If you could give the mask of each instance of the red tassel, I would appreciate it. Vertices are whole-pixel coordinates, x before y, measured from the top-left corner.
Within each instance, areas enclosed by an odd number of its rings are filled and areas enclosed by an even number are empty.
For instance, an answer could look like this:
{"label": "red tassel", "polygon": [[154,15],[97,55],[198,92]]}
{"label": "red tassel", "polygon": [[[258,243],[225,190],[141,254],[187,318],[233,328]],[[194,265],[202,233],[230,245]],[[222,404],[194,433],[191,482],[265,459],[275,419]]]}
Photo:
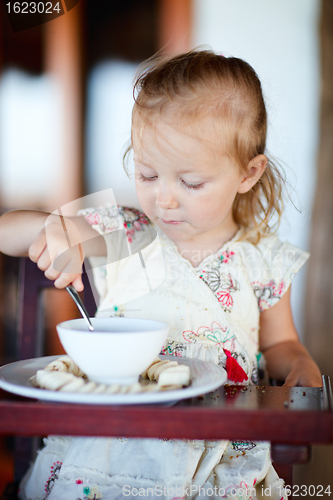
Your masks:
{"label": "red tassel", "polygon": [[228,379],[234,382],[242,382],[249,379],[246,373],[243,369],[239,364],[236,359],[232,356],[230,351],[224,349],[224,351],[227,357],[226,365],[226,369],[228,377]]}

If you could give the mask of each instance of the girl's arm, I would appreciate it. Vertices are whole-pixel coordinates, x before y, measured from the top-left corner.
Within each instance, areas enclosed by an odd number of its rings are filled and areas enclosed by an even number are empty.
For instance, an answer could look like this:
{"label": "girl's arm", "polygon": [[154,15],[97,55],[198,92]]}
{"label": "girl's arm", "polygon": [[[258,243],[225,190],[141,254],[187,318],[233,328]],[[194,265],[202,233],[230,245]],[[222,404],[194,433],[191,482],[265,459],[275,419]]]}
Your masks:
{"label": "girl's arm", "polygon": [[299,340],[293,321],[290,304],[290,287],[276,305],[261,313],[260,318],[259,347],[265,358],[268,371],[271,377],[281,380],[285,380],[285,386],[310,386],[317,387],[322,386],[321,374],[318,367],[306,349]]}
{"label": "girl's arm", "polygon": [[106,255],[106,245],[103,237],[96,232],[83,217],[61,217],[44,212],[28,210],[19,210],[6,213],[0,217],[0,251],[13,256],[29,256],[45,274],[47,278],[55,281],[56,288],[63,288],[72,282],[78,291],[84,289],[81,278],[82,268],[83,257]]}
{"label": "girl's arm", "polygon": [[13,256],[20,256],[24,257],[28,256],[28,251],[30,246],[40,231],[44,228],[46,219],[50,214],[42,211],[26,210],[17,210],[15,211],[7,212],[0,217],[0,251],[5,254]]}

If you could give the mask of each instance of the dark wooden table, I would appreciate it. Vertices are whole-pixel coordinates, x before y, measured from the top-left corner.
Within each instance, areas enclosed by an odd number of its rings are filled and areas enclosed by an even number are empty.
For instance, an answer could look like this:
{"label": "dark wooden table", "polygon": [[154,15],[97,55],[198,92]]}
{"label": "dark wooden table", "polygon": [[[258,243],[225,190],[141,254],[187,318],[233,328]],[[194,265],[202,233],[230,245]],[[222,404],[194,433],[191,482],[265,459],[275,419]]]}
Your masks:
{"label": "dark wooden table", "polygon": [[173,405],[91,405],[45,402],[19,397],[0,390],[0,434],[19,436],[45,436],[49,434],[59,435],[147,437],[196,439],[265,440],[272,442],[272,458],[279,474],[285,479],[287,484],[292,484],[292,464],[308,461],[310,446],[314,444],[333,444],[333,428],[332,395],[329,379],[325,378],[323,388],[247,387],[223,386],[213,392],[198,397],[181,401]]}
{"label": "dark wooden table", "polygon": [[223,386],[215,391],[199,397],[181,401],[171,406],[163,405],[92,405],[44,402],[12,395],[4,391],[0,391],[0,433],[10,435],[32,436],[52,434],[67,435],[101,436],[155,437],[166,438],[268,440],[274,443],[301,445],[306,444],[328,444],[333,442],[333,419],[331,397],[322,388],[244,387]]}

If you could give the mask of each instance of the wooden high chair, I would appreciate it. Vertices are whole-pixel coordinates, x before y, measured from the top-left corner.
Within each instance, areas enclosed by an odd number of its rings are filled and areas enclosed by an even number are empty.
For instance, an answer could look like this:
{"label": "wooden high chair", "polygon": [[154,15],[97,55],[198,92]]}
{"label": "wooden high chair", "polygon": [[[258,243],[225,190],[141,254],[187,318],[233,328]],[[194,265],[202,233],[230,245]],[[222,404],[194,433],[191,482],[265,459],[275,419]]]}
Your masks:
{"label": "wooden high chair", "polygon": [[[292,485],[292,464],[306,462],[310,456],[310,446],[315,443],[328,444],[333,442],[333,419],[332,396],[329,379],[324,377],[323,401],[320,388],[311,388],[308,392],[310,405],[308,411],[286,410],[285,397],[294,397],[306,402],[297,388],[270,387],[263,391],[237,389],[237,399],[234,393],[229,396],[223,386],[216,391],[220,397],[214,401],[208,396],[181,401],[171,407],[144,405],[134,406],[90,405],[42,402],[13,396],[0,390],[0,433],[16,435],[15,452],[15,482],[20,481],[31,459],[33,446],[27,436],[44,436],[50,433],[62,435],[152,437],[187,439],[269,440],[272,444],[272,454],[273,464],[279,475],[287,484]],[[41,293],[44,288],[52,287],[53,283],[45,278],[44,274],[28,258],[20,258],[17,345],[18,360],[42,356],[43,330],[41,319]],[[92,290],[84,272],[84,301],[90,315],[94,315],[96,308]],[[4,494],[2,500],[16,499],[15,487],[11,486],[13,493]]]}
{"label": "wooden high chair", "polygon": [[[18,268],[17,326],[16,353],[17,360],[20,360],[43,356],[44,354],[44,315],[42,298],[42,294],[45,289],[54,288],[53,282],[46,278],[43,272],[29,258],[21,258],[17,259],[12,257],[4,256],[5,264],[11,266],[15,260],[19,261]],[[16,498],[15,490],[17,484],[23,476],[41,443],[41,440],[37,438],[29,438],[16,436],[14,440],[14,475],[15,485],[10,485],[8,491],[13,490],[13,496],[9,496],[8,499]],[[82,273],[82,279],[84,284],[83,301],[90,316],[94,316],[97,308],[90,284],[86,273]],[[3,496],[0,500],[6,500],[7,496]]]}

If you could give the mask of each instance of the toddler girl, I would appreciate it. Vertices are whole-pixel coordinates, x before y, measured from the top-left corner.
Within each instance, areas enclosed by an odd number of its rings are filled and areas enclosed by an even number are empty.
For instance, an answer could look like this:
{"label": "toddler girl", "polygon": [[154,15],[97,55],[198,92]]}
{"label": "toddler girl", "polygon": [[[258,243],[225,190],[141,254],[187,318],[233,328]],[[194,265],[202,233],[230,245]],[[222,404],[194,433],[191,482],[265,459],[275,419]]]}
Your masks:
{"label": "toddler girl", "polygon": [[[271,217],[281,215],[281,178],[265,154],[267,119],[260,83],[254,70],[244,61],[198,50],[166,59],[151,60],[136,81],[131,144],[134,153],[136,189],[143,213],[129,208],[109,206],[87,209],[78,216],[61,220],[55,215],[48,219],[47,238],[44,225],[49,214],[30,211],[9,212],[0,219],[1,250],[12,255],[28,255],[60,289],[72,282],[79,292],[83,288],[80,274],[70,266],[82,261],[82,253],[77,249],[67,253],[60,270],[53,269],[51,256],[59,255],[64,249],[62,223],[75,241],[81,241],[84,255],[93,259],[96,285],[100,293],[99,315],[141,317],[164,321],[170,325],[169,337],[163,349],[164,353],[195,358],[218,364],[227,371],[228,383],[259,384],[258,367],[259,351],[263,353],[269,375],[286,381],[286,385],[321,386],[319,369],[299,341],[290,310],[290,282],[309,256],[289,243],[283,243],[272,233]],[[227,498],[235,498],[235,488],[242,488],[243,498],[255,498],[254,488],[262,481],[271,486],[272,499],[281,500],[281,483],[271,464],[269,442],[243,442],[244,455],[237,453],[238,442],[143,439],[49,437],[21,487],[21,499],[116,499],[126,497],[131,489],[163,487],[186,490],[191,484],[201,488],[200,497],[205,497],[203,490],[210,488],[224,488]],[[150,282],[138,279],[133,258],[121,258],[128,244],[134,257],[141,253]],[[156,265],[161,251],[163,267]]]}

